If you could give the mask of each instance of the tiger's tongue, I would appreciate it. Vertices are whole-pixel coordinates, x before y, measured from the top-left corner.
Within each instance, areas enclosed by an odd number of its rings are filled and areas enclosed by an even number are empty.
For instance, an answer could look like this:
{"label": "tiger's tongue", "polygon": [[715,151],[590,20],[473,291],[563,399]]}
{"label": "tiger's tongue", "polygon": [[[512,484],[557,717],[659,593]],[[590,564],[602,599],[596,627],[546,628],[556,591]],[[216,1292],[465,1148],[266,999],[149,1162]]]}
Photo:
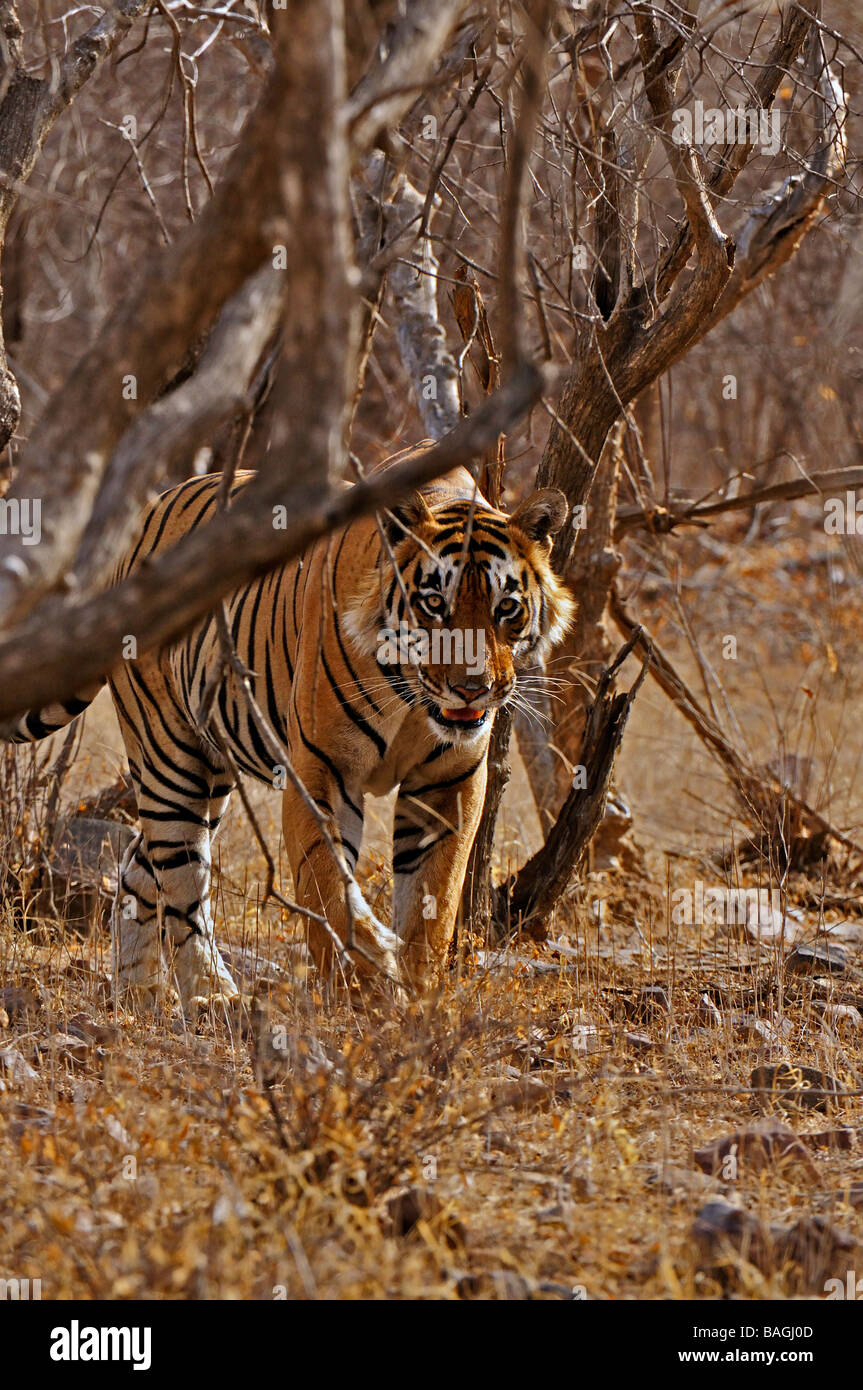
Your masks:
{"label": "tiger's tongue", "polygon": [[445,718],[453,721],[470,723],[480,721],[483,717],[484,711],[465,708],[458,709],[443,709],[442,712]]}

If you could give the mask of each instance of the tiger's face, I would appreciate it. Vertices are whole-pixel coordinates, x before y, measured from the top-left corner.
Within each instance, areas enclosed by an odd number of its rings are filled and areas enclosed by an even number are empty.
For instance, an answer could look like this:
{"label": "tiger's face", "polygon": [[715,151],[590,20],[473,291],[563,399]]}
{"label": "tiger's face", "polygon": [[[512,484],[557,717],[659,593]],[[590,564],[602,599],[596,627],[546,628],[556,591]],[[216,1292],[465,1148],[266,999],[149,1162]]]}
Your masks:
{"label": "tiger's face", "polygon": [[[574,614],[574,601],[552,571],[549,561],[552,538],[566,519],[567,505],[561,492],[545,489],[530,496],[512,516],[463,499],[431,510],[420,494],[393,512],[386,528],[390,551],[382,553],[380,581],[376,593],[376,657],[390,678],[404,683],[414,702],[423,706],[437,738],[460,742],[476,739],[489,727],[493,712],[514,696],[520,671],[535,665],[564,634]],[[371,612],[366,608],[364,627],[369,634]]]}

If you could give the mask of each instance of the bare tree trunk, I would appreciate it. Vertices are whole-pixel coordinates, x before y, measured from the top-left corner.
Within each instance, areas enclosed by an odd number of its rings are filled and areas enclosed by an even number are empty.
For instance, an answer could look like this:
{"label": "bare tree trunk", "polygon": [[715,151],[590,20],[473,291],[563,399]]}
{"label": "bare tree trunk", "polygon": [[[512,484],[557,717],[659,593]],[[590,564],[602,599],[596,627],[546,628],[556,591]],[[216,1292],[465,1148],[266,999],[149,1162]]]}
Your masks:
{"label": "bare tree trunk", "polygon": [[[565,672],[574,681],[573,697],[554,724],[553,749],[543,726],[523,718],[518,724],[519,747],[534,794],[543,829],[548,831],[573,782],[571,768],[577,761],[585,726],[586,710],[600,673],[608,664],[612,654],[606,624],[609,593],[620,566],[620,557],[614,547],[614,527],[621,442],[619,428],[615,428],[603,450],[587,497],[585,526],[577,530],[580,514],[574,518],[575,545],[567,573],[569,583],[579,602],[572,630],[555,654],[554,673]],[[548,718],[554,718],[554,702],[547,701],[542,711]]]}
{"label": "bare tree trunk", "polygon": [[[707,186],[693,148],[675,144],[669,130],[679,55],[673,41],[662,50],[653,12],[636,12],[644,86],[635,112],[648,111],[661,137],[686,215],[653,276],[634,286],[631,279],[633,238],[639,205],[631,186],[632,173],[643,166],[647,149],[620,146],[619,168],[606,175],[606,199],[616,207],[619,247],[611,250],[608,212],[598,219],[595,250],[606,258],[593,277],[593,297],[597,312],[579,347],[575,364],[560,401],[538,473],[538,485],[560,487],[573,509],[586,506],[586,527],[579,533],[569,527],[556,538],[555,566],[571,580],[581,607],[566,654],[595,672],[607,655],[604,614],[618,564],[611,539],[621,450],[605,446],[614,425],[633,402],[765,278],[788,261],[817,215],[844,156],[844,95],[829,71],[812,18],[799,5],[786,6],[771,57],[759,77],[757,95],[763,106],[771,105],[782,77],[808,42],[810,78],[819,95],[815,150],[802,177],[787,180],[768,207],[755,209],[737,237],[741,254],[719,228],[713,209],[717,193],[729,191],[747,158],[746,146],[733,146]],[[535,797],[546,822],[568,789],[567,763],[558,758],[555,767],[528,743],[527,760]],[[552,742],[571,760],[579,747],[589,694],[577,680],[570,686],[562,711],[558,705]],[[698,266],[685,288],[670,294],[694,249]],[[652,294],[669,302],[661,315],[652,302]]]}
{"label": "bare tree trunk", "polygon": [[[787,180],[769,207],[755,210],[740,234],[741,255],[735,266],[736,246],[717,223],[713,194],[730,189],[748,156],[739,147],[725,156],[709,188],[692,145],[679,145],[672,134],[672,114],[683,49],[678,33],[662,48],[655,12],[639,9],[634,12],[644,87],[636,114],[647,112],[660,136],[685,213],[676,238],[650,278],[632,283],[639,202],[632,178],[644,166],[649,146],[618,146],[620,167],[603,176],[605,204],[595,226],[594,318],[579,343],[575,362],[552,424],[537,479],[539,486],[556,486],[565,493],[577,525],[587,508],[581,540],[572,525],[558,534],[553,553],[554,566],[570,580],[582,606],[566,655],[589,668],[606,657],[605,612],[619,562],[613,548],[618,473],[622,457],[619,436],[609,445],[610,434],[630,405],[753,289],[791,257],[819,211],[844,158],[845,95],[827,65],[815,19],[796,4],[785,7],[771,60],[763,66],[756,95],[764,107],[773,103],[780,80],[808,40],[811,79],[819,94],[816,127],[817,146],[802,178]],[[576,763],[588,728],[589,689],[573,680],[552,737],[561,754],[553,767],[531,738],[526,741],[527,762],[536,801],[547,827],[562,800],[563,810],[531,864],[533,881],[552,875],[558,883],[577,868],[565,823],[574,812],[570,765]],[[483,929],[491,920],[485,908],[494,891],[478,883],[479,869],[475,855],[470,890]],[[503,788],[491,777],[484,818],[495,816]],[[698,262],[684,289],[671,293],[693,250]],[[603,164],[616,150],[608,136],[601,141]],[[482,843],[491,848],[493,829],[481,826]],[[592,799],[604,807],[608,781]],[[609,778],[613,759],[604,764]],[[498,757],[498,778],[505,776]]]}
{"label": "bare tree trunk", "polygon": [[[508,709],[501,709],[496,714],[488,750],[488,781],[483,813],[471,852],[466,873],[461,906],[461,917],[482,940],[490,940],[497,930],[495,920],[496,891],[493,882],[492,871],[495,830],[503,796],[511,774],[509,752],[512,729],[512,715]],[[457,944],[457,938],[453,939],[453,952]]]}

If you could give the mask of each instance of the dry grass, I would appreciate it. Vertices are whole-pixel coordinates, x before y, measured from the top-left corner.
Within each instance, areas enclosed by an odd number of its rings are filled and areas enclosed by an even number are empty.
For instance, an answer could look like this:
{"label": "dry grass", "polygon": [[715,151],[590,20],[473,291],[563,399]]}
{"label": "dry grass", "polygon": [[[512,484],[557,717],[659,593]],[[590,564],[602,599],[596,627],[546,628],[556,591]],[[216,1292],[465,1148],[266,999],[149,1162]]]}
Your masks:
{"label": "dry grass", "polygon": [[[847,969],[822,976],[794,973],[784,963],[792,941],[753,942],[743,931],[674,924],[666,891],[692,882],[757,884],[754,868],[721,870],[702,847],[726,848],[732,837],[721,797],[667,715],[668,763],[684,784],[666,783],[662,799],[635,801],[636,820],[648,840],[649,877],[591,874],[559,908],[552,932],[562,951],[521,943],[491,960],[466,950],[441,996],[404,1014],[325,993],[305,962],[292,924],[258,905],[259,884],[241,828],[226,839],[217,896],[219,930],[257,1003],[243,1032],[212,1018],[190,1033],[175,1014],[142,1018],[114,1008],[108,987],[109,945],[103,931],[84,941],[28,914],[28,905],[7,903],[0,930],[0,1277],[42,1279],[42,1298],[410,1298],[471,1297],[712,1298],[731,1290],[751,1299],[823,1294],[824,1281],[853,1269],[863,1201],[863,1097],[783,1110],[749,1085],[753,1067],[785,1058],[826,1072],[854,1091],[863,1075],[863,1026],[850,1015],[824,1019],[825,1005],[863,1005],[863,918],[858,919],[859,888],[846,865],[788,881],[786,931],[808,941],[843,917]],[[729,1201],[792,1235],[707,1253],[692,1234],[697,1211],[715,1198]],[[696,1165],[694,1151],[756,1123],[767,1109],[805,1141],[738,1149],[737,1164],[710,1176]],[[646,782],[657,722],[636,712],[624,763]],[[833,624],[831,650],[847,680],[856,636]],[[795,591],[796,622],[825,622],[820,595]],[[757,747],[769,749],[740,693],[753,690],[741,660],[737,706]],[[676,854],[663,862],[660,849],[677,798]],[[388,874],[379,862],[366,884],[370,898],[385,899]],[[842,703],[831,714],[826,693],[818,716],[825,736]],[[766,651],[756,613],[750,632],[758,651]],[[733,619],[745,650],[746,623],[738,612]],[[652,984],[664,993],[647,1002],[639,992]],[[773,624],[786,658],[790,638]]]}
{"label": "dry grass", "polygon": [[[821,988],[808,980],[794,987],[778,1011],[773,997],[752,1002],[752,983],[773,978],[773,952],[735,942],[702,950],[656,923],[646,946],[631,927],[634,904],[607,901],[604,929],[584,922],[572,957],[518,952],[492,969],[469,970],[436,1001],[401,1018],[342,1005],[326,1007],[300,967],[291,981],[256,987],[271,1002],[255,1018],[251,1038],[232,1037],[218,1021],[195,1036],[170,1019],[142,1019],[111,1009],[101,945],[40,947],[8,929],[2,934],[3,979],[23,992],[0,1036],[3,1048],[33,1063],[32,1075],[7,1071],[0,1103],[0,1153],[3,1172],[1,1269],[8,1276],[42,1278],[43,1296],[272,1298],[281,1285],[289,1297],[418,1297],[536,1293],[560,1296],[581,1285],[591,1297],[707,1297],[721,1292],[718,1280],[700,1271],[690,1232],[695,1212],[713,1194],[726,1194],[774,1222],[817,1212],[853,1230],[856,1215],[839,1194],[863,1180],[858,1144],[863,1118],[860,1097],[842,1102],[840,1118],[806,1110],[791,1121],[800,1135],[842,1126],[853,1131],[850,1151],[814,1150],[811,1163],[791,1159],[751,1170],[743,1160],[735,1183],[709,1178],[693,1166],[692,1149],[750,1122],[761,1111],[747,1087],[751,1067],[777,1050],[731,1018],[734,1013],[786,1019],[790,1055],[852,1083],[861,1061],[861,1035],[828,1040],[814,1006]],[[800,1288],[797,1266],[764,1271],[735,1260],[735,1278],[748,1296],[782,1296]],[[391,1199],[407,1185],[422,1189],[419,1219],[405,1235],[392,1233]],[[638,990],[644,983],[661,984],[671,1010],[639,1017]],[[726,1022],[705,1028],[698,1007],[708,981]],[[294,952],[272,937],[259,955],[289,971]],[[840,1001],[863,992],[838,983],[827,991]],[[845,1279],[845,1266],[822,1274]]]}

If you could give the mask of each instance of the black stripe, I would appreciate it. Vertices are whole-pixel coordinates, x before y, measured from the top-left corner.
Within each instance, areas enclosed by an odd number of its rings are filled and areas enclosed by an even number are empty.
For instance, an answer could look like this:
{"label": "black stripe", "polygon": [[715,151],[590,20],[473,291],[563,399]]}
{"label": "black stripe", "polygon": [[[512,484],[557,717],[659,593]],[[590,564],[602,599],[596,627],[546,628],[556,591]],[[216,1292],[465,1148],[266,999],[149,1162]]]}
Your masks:
{"label": "black stripe", "polygon": [[184,909],[180,909],[169,905],[164,906],[164,915],[190,920],[194,913],[200,910],[201,904],[199,899],[196,899]]}
{"label": "black stripe", "polygon": [[154,865],[159,874],[178,868],[189,867],[194,864],[203,864],[207,862],[199,852],[185,848],[179,849],[175,848],[175,852]]}
{"label": "black stripe", "polygon": [[[201,652],[204,641],[213,626],[214,620],[212,616],[208,616],[201,623],[190,652],[190,677],[186,692],[187,699],[191,697],[192,672],[197,671],[201,657]],[[187,649],[192,640],[191,635],[187,641]]]}
{"label": "black stripe", "polygon": [[[170,743],[184,753],[193,761],[200,761],[200,748],[183,741],[174,730],[170,729],[163,715],[160,702],[155,699],[138,667],[130,665],[129,672],[130,680],[143,694],[165,733]],[[138,731],[142,726],[152,741],[153,731],[149,724],[146,712],[141,705],[134,689],[132,693],[138,702],[141,718],[132,725]],[[190,780],[196,780],[193,773]],[[171,762],[166,756],[164,761]],[[163,749],[157,748],[160,753]]]}
{"label": "black stripe", "polygon": [[[199,801],[209,801],[209,784],[191,772],[187,773],[172,762],[166,750],[155,745],[152,749],[144,749],[142,771],[173,793],[187,801],[192,800]],[[179,786],[157,767],[153,759],[153,754],[159,757],[176,776],[193,784],[191,790],[184,786]],[[149,789],[142,777],[142,792]]]}
{"label": "black stripe", "polygon": [[153,822],[190,824],[203,828],[207,828],[209,824],[208,818],[202,817],[192,812],[186,807],[162,802],[168,809],[158,811],[139,808],[139,813],[142,819]]}
{"label": "black stripe", "polygon": [[300,576],[303,571],[304,566],[303,559],[300,557],[296,567],[292,595],[292,614],[294,629],[295,641],[299,631],[297,619],[297,592]]}
{"label": "black stripe", "polygon": [[431,784],[421,787],[405,786],[404,791],[406,795],[416,796],[450,788],[466,780],[473,775],[482,764],[484,757],[480,757],[476,763],[465,772],[453,778],[435,784]]}
{"label": "black stripe", "polygon": [[439,743],[433,750],[421,765],[424,766],[436,760],[444,754],[452,750],[452,745],[445,743]]}
{"label": "black stripe", "polygon": [[265,660],[264,667],[266,703],[269,720],[278,734],[284,737],[286,732],[284,715],[279,711],[272,673],[272,664],[269,660]]}
{"label": "black stripe", "polygon": [[[341,632],[338,609],[335,609],[333,615],[336,638],[343,661],[347,670],[357,689],[376,714],[381,715],[382,711],[376,703],[367,693],[357,676],[344,644]],[[342,548],[347,535],[346,530],[341,537],[333,564],[333,586],[337,589],[338,577],[338,567],[341,556]]]}
{"label": "black stripe", "polygon": [[495,558],[505,561],[512,558],[503,548],[483,540],[479,540],[475,538],[471,546],[471,555],[475,558],[479,555],[484,557],[489,555]]}
{"label": "black stripe", "polygon": [[402,874],[416,871],[422,861],[431,850],[453,833],[450,829],[446,829],[432,841],[424,845],[404,850],[394,856],[392,861],[393,871]]}
{"label": "black stripe", "polygon": [[83,699],[73,697],[64,703],[64,708],[69,715],[73,718],[78,716],[86,710],[93,701],[89,699]]}
{"label": "black stripe", "polygon": [[24,725],[29,735],[36,740],[47,737],[52,733],[63,727],[63,725],[59,725],[52,727],[45,724],[36,712],[25,717]]}
{"label": "black stripe", "polygon": [[139,893],[135,892],[128,884],[122,884],[120,888],[125,888],[130,896],[134,897],[136,901],[146,908],[151,913],[155,913],[157,909],[157,904],[150,902]]}
{"label": "black stripe", "polygon": [[[194,491],[193,501],[211,484],[211,479],[205,479],[200,486],[192,488],[189,483],[181,484],[173,498],[165,505],[165,509],[159,522],[155,536],[149,543],[148,553],[152,553],[158,544],[171,517],[183,501],[188,491]],[[149,528],[155,518],[151,515],[134,550],[121,571],[121,575],[125,576],[131,571],[148,536]]]}
{"label": "black stripe", "polygon": [[[283,652],[287,668],[289,682],[293,684],[294,668],[289,649],[287,627],[284,617],[281,626],[281,633],[277,636],[276,627],[280,606],[284,615],[286,608],[286,596],[285,587],[286,573],[284,569],[272,571],[270,578],[270,592],[269,597],[271,604],[270,629],[270,654],[274,653],[280,647]],[[270,677],[270,661],[265,661],[268,681]]]}
{"label": "black stripe", "polygon": [[321,656],[324,670],[333,692],[341,708],[351,721],[375,746],[382,759],[386,754],[387,746],[384,740],[367,721],[352,705],[343,695],[333,675],[322,645]]}
{"label": "black stripe", "polygon": [[362,821],[362,814],[360,810],[347,794],[344,782],[340,772],[331,759],[319,748],[306,737],[298,713],[296,717],[297,728],[303,743],[307,750],[315,756],[329,769],[333,776],[343,801],[354,813]]}

